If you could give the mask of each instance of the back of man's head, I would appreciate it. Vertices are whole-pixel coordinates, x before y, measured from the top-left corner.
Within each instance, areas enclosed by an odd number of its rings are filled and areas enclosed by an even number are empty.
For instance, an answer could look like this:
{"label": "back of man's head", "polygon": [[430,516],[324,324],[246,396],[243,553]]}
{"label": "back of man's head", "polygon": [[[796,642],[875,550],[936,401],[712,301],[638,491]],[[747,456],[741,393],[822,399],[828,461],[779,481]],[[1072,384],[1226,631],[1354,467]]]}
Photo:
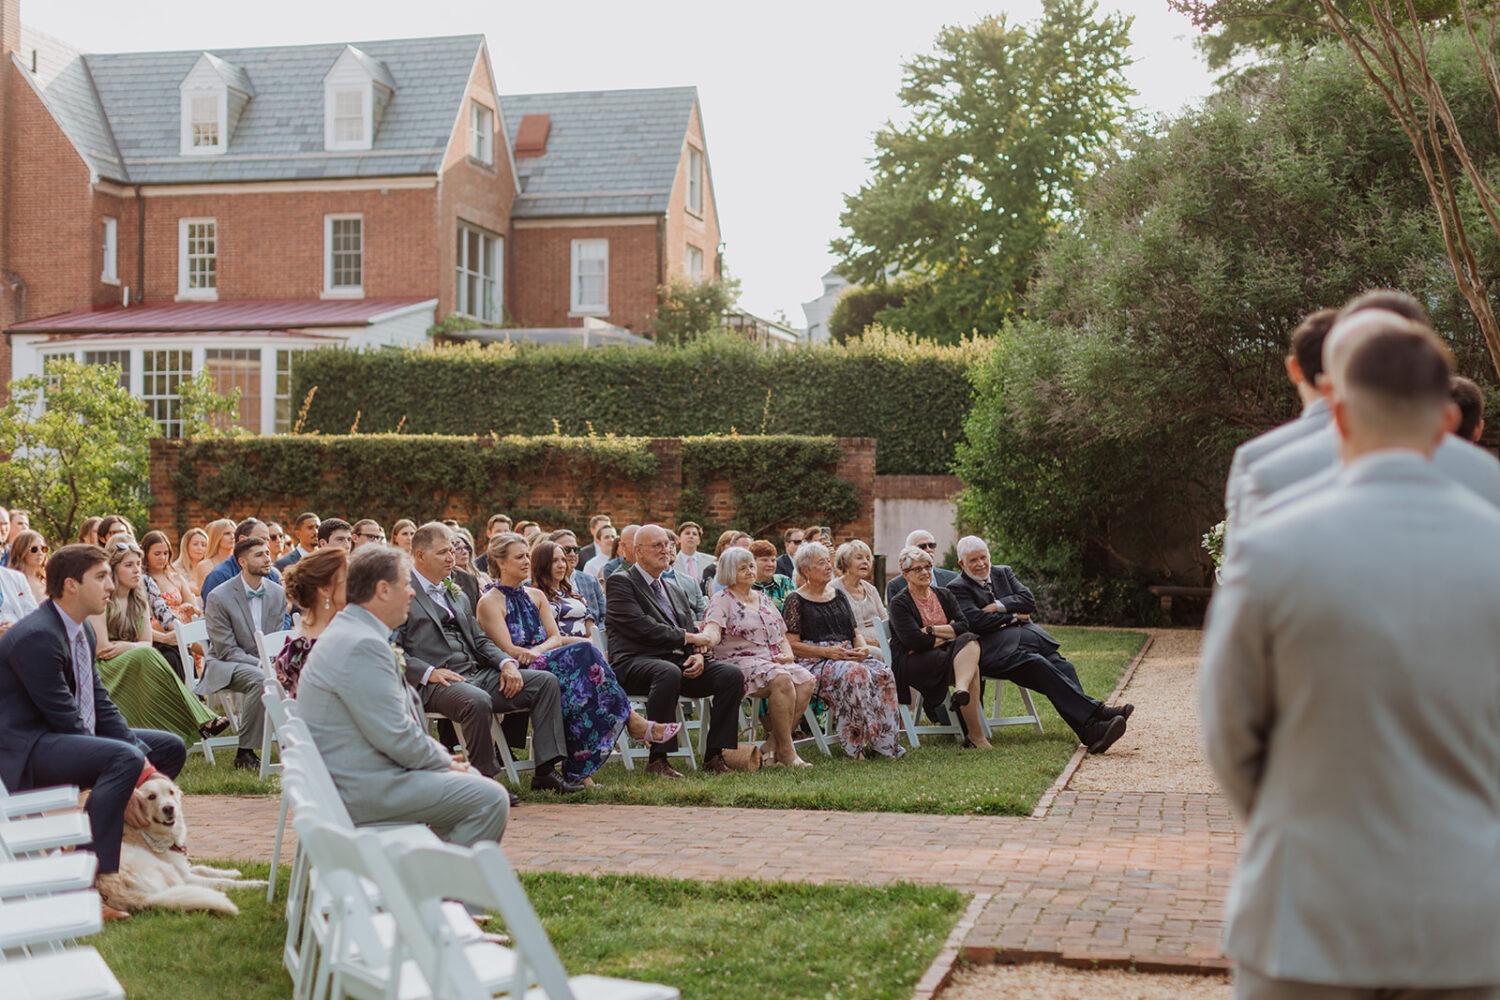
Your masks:
{"label": "back of man's head", "polygon": [[376,597],[378,584],[383,581],[397,586],[404,582],[409,574],[407,556],[399,547],[371,545],[362,547],[350,556],[346,587],[346,601],[352,605],[366,605]]}
{"label": "back of man's head", "polygon": [[1362,311],[1375,310],[1393,313],[1429,328],[1433,325],[1426,310],[1413,296],[1395,289],[1374,289],[1365,292],[1349,300],[1338,313],[1338,319],[1344,319]]}
{"label": "back of man's head", "polygon": [[412,536],[412,547],[414,551],[431,552],[438,548],[443,543],[452,540],[452,530],[440,522],[428,522],[417,528]]}
{"label": "back of man's head", "polygon": [[1344,415],[1345,437],[1356,441],[1367,450],[1382,447],[1405,447],[1428,451],[1440,438],[1449,401],[1453,365],[1451,352],[1430,329],[1393,316],[1379,328],[1367,332],[1353,348],[1345,366],[1340,401]]}
{"label": "back of man's head", "polygon": [[1317,386],[1317,377],[1323,373],[1323,345],[1339,314],[1335,309],[1321,309],[1307,315],[1292,332],[1290,353],[1306,383],[1311,386]]}
{"label": "back of man's head", "polygon": [[1477,441],[1483,425],[1484,411],[1484,399],[1482,391],[1474,381],[1462,376],[1455,375],[1451,380],[1450,397],[1459,409],[1460,423],[1453,433],[1462,439],[1469,441]]}
{"label": "back of man's head", "polygon": [[262,524],[260,520],[253,517],[249,517],[239,522],[235,527],[233,536],[236,543],[245,538],[249,537],[256,528]]}

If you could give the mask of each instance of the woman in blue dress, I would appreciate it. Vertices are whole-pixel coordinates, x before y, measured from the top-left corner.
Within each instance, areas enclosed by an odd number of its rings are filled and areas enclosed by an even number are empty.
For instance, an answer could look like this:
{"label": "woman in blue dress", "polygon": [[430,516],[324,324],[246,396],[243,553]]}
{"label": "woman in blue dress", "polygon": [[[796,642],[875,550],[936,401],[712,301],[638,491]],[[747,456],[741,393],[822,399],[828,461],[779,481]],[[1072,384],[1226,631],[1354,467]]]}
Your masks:
{"label": "woman in blue dress", "polygon": [[505,654],[516,658],[524,668],[551,671],[560,681],[568,755],[561,767],[568,780],[592,785],[590,777],[608,758],[623,728],[636,740],[659,742],[671,739],[680,727],[675,723],[652,723],[632,710],[627,696],[598,648],[586,637],[561,635],[551,604],[540,589],[524,585],[531,575],[531,549],[520,535],[505,532],[490,540],[487,563],[495,581],[486,588],[475,609],[477,623]]}

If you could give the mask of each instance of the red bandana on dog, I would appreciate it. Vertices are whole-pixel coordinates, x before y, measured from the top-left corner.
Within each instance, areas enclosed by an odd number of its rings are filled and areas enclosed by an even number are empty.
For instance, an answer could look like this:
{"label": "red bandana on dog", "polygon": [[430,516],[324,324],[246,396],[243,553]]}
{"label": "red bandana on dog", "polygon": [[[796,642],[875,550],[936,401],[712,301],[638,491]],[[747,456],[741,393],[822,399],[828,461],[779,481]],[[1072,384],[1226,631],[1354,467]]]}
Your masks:
{"label": "red bandana on dog", "polygon": [[140,788],[143,784],[158,773],[157,769],[148,761],[144,765],[135,785],[136,788]]}

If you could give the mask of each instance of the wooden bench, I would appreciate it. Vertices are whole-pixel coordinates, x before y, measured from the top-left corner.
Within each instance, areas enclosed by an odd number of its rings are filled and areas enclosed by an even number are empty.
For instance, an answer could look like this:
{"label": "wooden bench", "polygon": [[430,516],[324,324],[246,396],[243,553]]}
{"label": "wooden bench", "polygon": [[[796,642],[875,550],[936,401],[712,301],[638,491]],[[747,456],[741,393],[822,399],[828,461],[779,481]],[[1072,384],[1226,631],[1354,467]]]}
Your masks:
{"label": "wooden bench", "polygon": [[1147,588],[1151,594],[1159,598],[1163,623],[1170,625],[1172,621],[1173,599],[1178,597],[1208,600],[1213,592],[1211,587],[1193,586],[1154,585]]}

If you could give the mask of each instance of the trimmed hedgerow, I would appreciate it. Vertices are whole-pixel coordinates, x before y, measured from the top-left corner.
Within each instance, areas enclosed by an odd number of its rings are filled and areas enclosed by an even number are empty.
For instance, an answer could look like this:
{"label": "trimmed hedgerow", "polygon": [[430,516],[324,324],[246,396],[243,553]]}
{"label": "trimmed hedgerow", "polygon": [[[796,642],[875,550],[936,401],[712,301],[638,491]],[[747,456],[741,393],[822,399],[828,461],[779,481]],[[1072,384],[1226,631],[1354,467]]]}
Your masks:
{"label": "trimmed hedgerow", "polygon": [[716,480],[728,481],[736,511],[734,526],[758,537],[783,524],[827,523],[838,526],[853,520],[860,509],[855,485],[837,476],[834,470],[842,452],[834,439],[783,435],[779,436],[701,436],[682,439],[683,488],[677,521],[694,520],[703,525],[709,537],[728,526],[720,523],[707,508],[707,489]]}

